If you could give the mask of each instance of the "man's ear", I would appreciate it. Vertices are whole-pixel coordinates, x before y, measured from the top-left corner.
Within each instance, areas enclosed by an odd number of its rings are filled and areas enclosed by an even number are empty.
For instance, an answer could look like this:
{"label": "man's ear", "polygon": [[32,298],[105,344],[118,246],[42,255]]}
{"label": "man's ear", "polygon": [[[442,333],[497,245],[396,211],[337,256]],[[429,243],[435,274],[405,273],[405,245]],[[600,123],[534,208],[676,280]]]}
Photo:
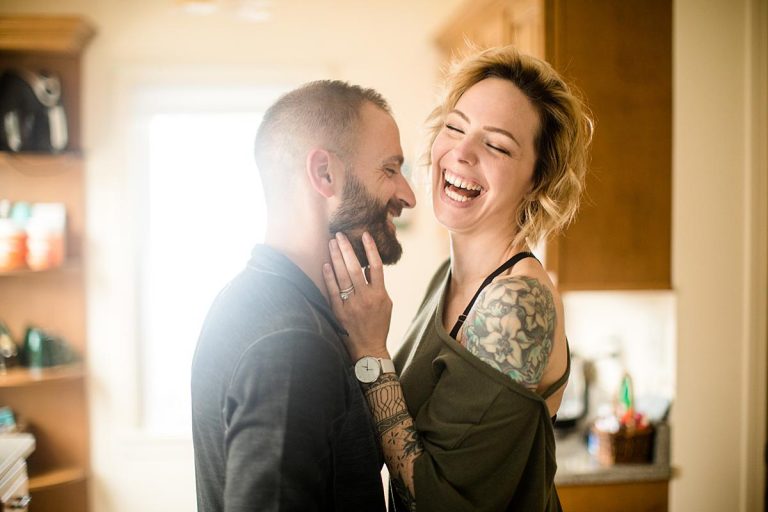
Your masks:
{"label": "man's ear", "polygon": [[318,148],[314,148],[309,151],[306,160],[306,170],[310,183],[314,190],[324,197],[329,198],[338,193],[340,185],[337,169],[338,164],[334,158],[333,154],[325,149]]}

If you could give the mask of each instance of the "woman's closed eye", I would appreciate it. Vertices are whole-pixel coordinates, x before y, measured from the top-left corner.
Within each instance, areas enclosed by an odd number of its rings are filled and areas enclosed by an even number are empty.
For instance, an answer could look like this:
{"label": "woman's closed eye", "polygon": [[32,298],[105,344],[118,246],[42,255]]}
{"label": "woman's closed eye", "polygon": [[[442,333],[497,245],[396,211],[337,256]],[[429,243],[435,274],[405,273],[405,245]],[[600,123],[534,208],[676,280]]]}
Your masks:
{"label": "woman's closed eye", "polygon": [[486,143],[487,146],[493,150],[502,154],[509,156],[511,155],[510,151],[500,146],[495,145],[490,143]]}
{"label": "woman's closed eye", "polygon": [[462,134],[464,133],[464,131],[456,126],[448,123],[446,123],[445,126],[446,129],[450,131],[456,132]]}

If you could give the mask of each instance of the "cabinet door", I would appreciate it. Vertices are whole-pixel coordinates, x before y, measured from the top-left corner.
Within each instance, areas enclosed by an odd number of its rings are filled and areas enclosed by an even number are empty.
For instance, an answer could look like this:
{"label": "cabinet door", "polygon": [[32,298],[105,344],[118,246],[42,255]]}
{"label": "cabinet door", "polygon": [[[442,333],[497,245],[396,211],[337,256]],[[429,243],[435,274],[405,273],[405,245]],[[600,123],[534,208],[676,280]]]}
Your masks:
{"label": "cabinet door", "polygon": [[663,481],[597,485],[558,486],[557,489],[563,510],[569,512],[666,512],[668,508],[668,481]]}
{"label": "cabinet door", "polygon": [[578,217],[565,234],[547,248],[548,264],[557,275],[560,289],[567,290],[618,289],[671,289],[671,164],[672,160],[671,75],[671,0],[626,0],[619,2],[599,2],[587,0],[548,0],[546,56],[553,66],[583,93],[593,114],[595,129],[586,191]]}

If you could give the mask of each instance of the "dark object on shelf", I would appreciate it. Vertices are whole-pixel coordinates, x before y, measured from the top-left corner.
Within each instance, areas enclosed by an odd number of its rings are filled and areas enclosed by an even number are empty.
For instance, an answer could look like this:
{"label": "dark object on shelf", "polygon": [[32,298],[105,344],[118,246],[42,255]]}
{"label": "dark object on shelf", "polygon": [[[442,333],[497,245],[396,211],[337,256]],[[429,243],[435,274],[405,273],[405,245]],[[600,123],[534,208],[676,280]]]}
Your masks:
{"label": "dark object on shelf", "polygon": [[68,138],[66,116],[61,101],[61,83],[55,75],[43,72],[37,73],[27,70],[5,70],[0,77],[0,149],[15,152],[25,151],[58,152],[66,148]]}
{"label": "dark object on shelf", "polygon": [[14,367],[19,363],[18,356],[18,347],[12,338],[8,327],[2,322],[0,322],[0,374],[5,373],[10,368]]}
{"label": "dark object on shelf", "polygon": [[40,368],[75,363],[78,359],[70,345],[62,339],[49,334],[39,328],[33,327],[28,327],[25,337],[23,351],[23,361],[24,365],[30,368]]}

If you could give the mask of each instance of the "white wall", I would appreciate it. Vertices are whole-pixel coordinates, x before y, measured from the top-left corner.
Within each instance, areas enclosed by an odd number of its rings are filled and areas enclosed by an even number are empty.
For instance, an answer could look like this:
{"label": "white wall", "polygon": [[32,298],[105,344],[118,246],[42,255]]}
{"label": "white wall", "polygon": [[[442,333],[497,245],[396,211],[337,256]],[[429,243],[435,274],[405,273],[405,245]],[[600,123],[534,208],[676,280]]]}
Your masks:
{"label": "white wall", "polygon": [[[765,440],[766,286],[766,168],[765,45],[766,17],[765,2],[758,0],[677,0],[674,11],[674,115],[673,252],[673,280],[678,299],[677,397],[673,412],[672,453],[677,472],[671,491],[672,511],[760,511],[764,478],[762,455]],[[756,28],[763,39],[761,48],[756,45]]]}

